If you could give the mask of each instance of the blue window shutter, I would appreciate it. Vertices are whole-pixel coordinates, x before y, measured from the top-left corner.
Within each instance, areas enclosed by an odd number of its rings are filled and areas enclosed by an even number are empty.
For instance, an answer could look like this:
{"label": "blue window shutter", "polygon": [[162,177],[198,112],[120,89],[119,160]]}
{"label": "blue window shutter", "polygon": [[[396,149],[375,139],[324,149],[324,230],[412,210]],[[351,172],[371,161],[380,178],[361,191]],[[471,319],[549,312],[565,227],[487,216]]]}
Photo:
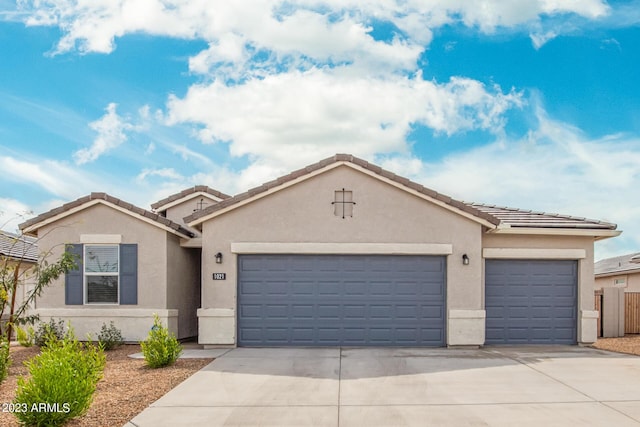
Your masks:
{"label": "blue window shutter", "polygon": [[77,268],[73,270],[69,270],[65,275],[65,305],[81,305],[84,303],[83,299],[83,288],[84,284],[83,277],[83,244],[71,244],[66,246],[66,251],[74,255],[75,261],[77,265]]}
{"label": "blue window shutter", "polygon": [[120,304],[125,305],[133,305],[137,304],[137,268],[138,264],[137,255],[137,244],[120,244]]}

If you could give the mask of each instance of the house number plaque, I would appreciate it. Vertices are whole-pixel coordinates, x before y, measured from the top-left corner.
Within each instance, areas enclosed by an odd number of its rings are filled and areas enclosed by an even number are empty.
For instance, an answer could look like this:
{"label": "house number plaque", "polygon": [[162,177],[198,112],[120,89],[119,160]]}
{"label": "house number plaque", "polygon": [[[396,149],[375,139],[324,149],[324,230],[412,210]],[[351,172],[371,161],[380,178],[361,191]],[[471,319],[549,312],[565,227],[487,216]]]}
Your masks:
{"label": "house number plaque", "polygon": [[226,273],[213,273],[213,280],[226,280]]}

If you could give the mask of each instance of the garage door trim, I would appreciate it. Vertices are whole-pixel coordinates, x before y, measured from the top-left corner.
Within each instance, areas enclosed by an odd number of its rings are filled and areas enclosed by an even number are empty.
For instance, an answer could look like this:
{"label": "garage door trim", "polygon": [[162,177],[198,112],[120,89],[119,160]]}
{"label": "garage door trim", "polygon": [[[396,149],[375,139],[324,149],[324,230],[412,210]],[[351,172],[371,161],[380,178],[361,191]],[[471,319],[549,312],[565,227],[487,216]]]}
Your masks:
{"label": "garage door trim", "polygon": [[400,243],[284,243],[274,242],[270,243],[260,242],[236,242],[231,244],[231,252],[238,254],[284,254],[335,255],[357,255],[361,254],[366,255],[373,254],[390,255],[449,255],[453,253],[453,244],[424,243],[426,244]]}

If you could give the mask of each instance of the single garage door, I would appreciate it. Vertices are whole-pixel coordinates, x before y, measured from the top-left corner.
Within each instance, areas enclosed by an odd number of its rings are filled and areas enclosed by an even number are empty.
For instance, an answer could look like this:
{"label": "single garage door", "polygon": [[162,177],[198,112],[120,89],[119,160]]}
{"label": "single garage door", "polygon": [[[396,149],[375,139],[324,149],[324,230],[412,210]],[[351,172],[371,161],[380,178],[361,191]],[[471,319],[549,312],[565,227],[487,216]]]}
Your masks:
{"label": "single garage door", "polygon": [[332,255],[240,255],[239,259],[238,344],[242,346],[445,346],[445,257],[432,256]]}
{"label": "single garage door", "polygon": [[576,344],[577,282],[577,262],[562,260],[486,260],[485,269],[486,344]]}

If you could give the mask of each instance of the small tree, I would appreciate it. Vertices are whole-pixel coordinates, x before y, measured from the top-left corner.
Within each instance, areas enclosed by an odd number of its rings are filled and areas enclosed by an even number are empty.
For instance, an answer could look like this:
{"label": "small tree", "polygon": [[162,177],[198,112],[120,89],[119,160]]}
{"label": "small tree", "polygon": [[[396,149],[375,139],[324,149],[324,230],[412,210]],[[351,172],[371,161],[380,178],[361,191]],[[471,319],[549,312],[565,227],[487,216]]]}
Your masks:
{"label": "small tree", "polygon": [[26,279],[25,275],[20,273],[20,269],[25,262],[24,255],[19,258],[0,256],[0,317],[8,313],[8,322],[4,325],[0,325],[0,335],[9,341],[12,335],[14,325],[31,323],[38,318],[28,314],[28,309],[32,304],[42,293],[44,289],[63,274],[77,267],[76,261],[71,253],[66,251],[54,262],[50,264],[47,258],[52,254],[50,252],[40,256],[31,273],[34,279],[34,287],[20,304],[16,305],[16,298],[20,284]]}
{"label": "small tree", "polygon": [[[73,254],[66,251],[52,264],[46,259],[51,255],[50,251],[40,256],[35,266],[29,269],[29,278],[33,278],[34,286],[28,293],[22,302],[18,304],[16,300],[19,287],[27,278],[27,273],[19,271],[26,262],[24,251],[9,251],[18,252],[17,256],[0,256],[0,319],[7,314],[7,321],[4,325],[0,322],[0,359],[0,383],[5,378],[10,361],[9,350],[9,344],[13,332],[14,326],[33,322],[38,319],[37,315],[29,315],[28,310],[37,297],[41,295],[44,289],[63,274],[77,267]],[[9,237],[13,239],[13,247],[18,243],[20,237]]]}

